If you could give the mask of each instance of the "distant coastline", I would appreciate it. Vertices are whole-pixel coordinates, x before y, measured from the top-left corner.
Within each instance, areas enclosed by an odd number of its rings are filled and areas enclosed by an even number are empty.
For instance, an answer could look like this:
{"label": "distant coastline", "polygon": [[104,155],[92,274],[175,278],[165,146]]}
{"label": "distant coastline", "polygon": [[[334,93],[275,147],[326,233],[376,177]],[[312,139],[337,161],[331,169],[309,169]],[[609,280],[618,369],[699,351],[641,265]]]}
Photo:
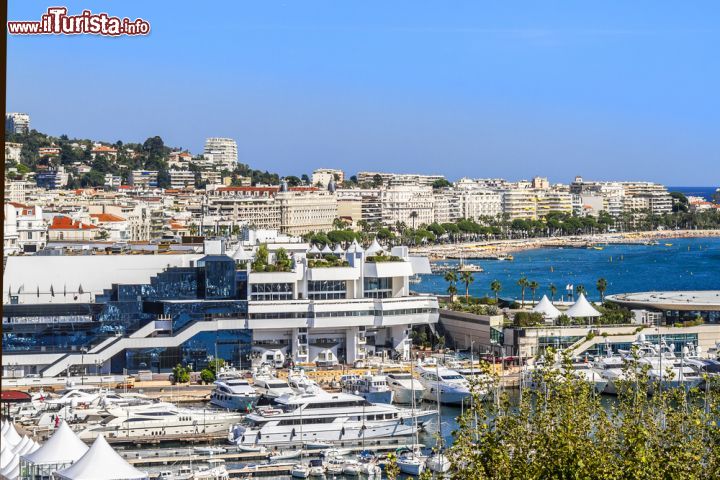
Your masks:
{"label": "distant coastline", "polygon": [[544,248],[579,248],[605,244],[635,244],[680,238],[697,238],[720,237],[720,229],[715,230],[670,230],[618,233],[614,233],[548,238],[536,238],[501,240],[480,241],[433,245],[411,248],[411,253],[429,256],[431,260],[436,260],[448,258],[484,258],[502,255],[506,255],[521,251]]}

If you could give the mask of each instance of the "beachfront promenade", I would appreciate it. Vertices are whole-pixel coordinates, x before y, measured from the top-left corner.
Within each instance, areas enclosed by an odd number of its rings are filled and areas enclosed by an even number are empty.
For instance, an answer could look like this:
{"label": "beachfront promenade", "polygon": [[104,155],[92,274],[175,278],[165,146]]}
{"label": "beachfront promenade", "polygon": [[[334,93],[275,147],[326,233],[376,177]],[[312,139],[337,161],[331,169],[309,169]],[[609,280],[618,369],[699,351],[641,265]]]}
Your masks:
{"label": "beachfront promenade", "polygon": [[411,253],[424,255],[435,259],[450,258],[484,258],[508,254],[520,251],[542,248],[579,248],[607,244],[637,244],[656,241],[663,241],[675,238],[691,238],[720,237],[720,230],[663,230],[659,231],[627,232],[555,237],[525,238],[480,241],[426,245],[412,248]]}

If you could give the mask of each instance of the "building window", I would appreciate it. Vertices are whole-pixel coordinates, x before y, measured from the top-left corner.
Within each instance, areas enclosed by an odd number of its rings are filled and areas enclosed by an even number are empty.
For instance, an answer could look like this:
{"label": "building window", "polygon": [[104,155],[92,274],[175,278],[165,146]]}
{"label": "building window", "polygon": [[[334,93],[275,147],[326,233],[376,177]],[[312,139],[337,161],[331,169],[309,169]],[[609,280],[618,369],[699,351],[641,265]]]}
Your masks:
{"label": "building window", "polygon": [[260,284],[251,284],[251,301],[289,300],[293,299],[293,283],[260,283]]}
{"label": "building window", "polygon": [[315,300],[342,299],[346,298],[346,281],[308,281],[308,299]]}
{"label": "building window", "polygon": [[364,298],[390,298],[392,295],[392,278],[378,278],[364,277]]}

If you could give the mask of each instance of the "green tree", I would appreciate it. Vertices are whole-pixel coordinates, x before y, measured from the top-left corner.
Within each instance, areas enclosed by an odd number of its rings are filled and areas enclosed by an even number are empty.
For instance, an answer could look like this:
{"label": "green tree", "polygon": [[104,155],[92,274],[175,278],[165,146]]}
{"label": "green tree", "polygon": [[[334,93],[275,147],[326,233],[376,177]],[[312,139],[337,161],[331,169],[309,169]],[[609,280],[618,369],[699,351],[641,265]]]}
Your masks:
{"label": "green tree", "polygon": [[173,369],[172,376],[173,374],[173,383],[188,383],[190,380],[190,371],[188,367],[184,367],[180,364],[177,364]]}
{"label": "green tree", "polygon": [[587,295],[587,291],[583,285],[580,285],[576,286],[575,290],[578,297],[581,295]]}
{"label": "green tree", "polygon": [[601,278],[597,280],[596,287],[597,289],[600,294],[601,299],[601,303],[604,303],[604,296],[605,292],[607,289],[608,283],[606,279],[602,278]]}
{"label": "green tree", "polygon": [[208,384],[212,383],[215,381],[216,377],[214,373],[209,369],[203,369],[200,373],[200,377],[203,383]]}
{"label": "green tree", "polygon": [[518,280],[517,284],[521,289],[521,307],[524,308],[525,289],[527,288],[528,284],[528,280],[527,278],[523,276]]}
{"label": "green tree", "polygon": [[498,302],[499,294],[502,288],[501,282],[496,279],[491,282],[490,287],[491,291],[493,291],[495,296],[496,303]]}
{"label": "green tree", "polygon": [[457,290],[456,285],[458,281],[458,272],[455,270],[448,270],[444,276],[444,280],[449,283],[448,289],[447,290],[451,301],[454,301],[455,295],[457,294]]}
{"label": "green tree", "polygon": [[551,295],[551,303],[554,303],[554,298],[557,293],[557,289],[556,285],[551,283],[549,286],[549,288]]}
{"label": "green tree", "polygon": [[531,290],[532,296],[532,300],[533,306],[535,303],[535,298],[536,292],[539,287],[539,286],[538,282],[534,281],[530,281],[529,283],[528,281],[527,287]]}
{"label": "green tree", "polygon": [[470,285],[474,282],[474,277],[471,271],[461,271],[460,276],[460,281],[465,285],[466,293],[465,297],[466,299],[466,304],[470,305],[469,304],[469,289]]}

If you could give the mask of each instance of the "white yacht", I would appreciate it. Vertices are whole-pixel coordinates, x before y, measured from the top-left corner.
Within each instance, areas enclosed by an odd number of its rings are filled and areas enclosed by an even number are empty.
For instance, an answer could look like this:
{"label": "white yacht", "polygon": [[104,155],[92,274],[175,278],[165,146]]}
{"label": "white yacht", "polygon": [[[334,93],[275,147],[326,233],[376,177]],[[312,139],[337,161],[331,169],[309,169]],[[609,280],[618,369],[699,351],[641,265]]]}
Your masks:
{"label": "white yacht", "polygon": [[420,365],[416,368],[419,374],[419,379],[424,388],[423,398],[429,401],[436,402],[438,391],[440,402],[444,404],[455,405],[462,404],[464,400],[470,397],[470,387],[469,383],[462,375],[455,371],[444,367],[427,365]]}
{"label": "white yacht", "polygon": [[284,395],[276,399],[272,407],[257,408],[255,412],[248,414],[241,422],[230,429],[228,436],[229,441],[241,447],[258,445],[267,446],[284,446],[323,441],[330,442],[359,442],[372,439],[404,437],[413,435],[417,428],[423,428],[437,413],[433,410],[413,412],[409,409],[403,409],[387,404],[372,404],[361,397],[344,393],[329,393],[321,391],[309,394]]}
{"label": "white yacht", "polygon": [[227,431],[230,426],[243,418],[240,414],[215,410],[180,408],[172,404],[163,402],[150,405],[146,405],[131,407],[112,407],[106,408],[106,415],[100,423],[89,425],[77,433],[82,440],[93,440],[100,434],[108,438],[133,438],[138,437],[192,434],[214,433]]}
{"label": "white yacht", "polygon": [[594,363],[594,366],[596,370],[607,382],[603,391],[605,393],[613,395],[617,395],[620,382],[626,379],[626,374],[623,368],[625,362],[622,356],[609,354],[605,356],[597,358]]}
{"label": "white yacht", "polygon": [[394,391],[389,388],[385,375],[377,375],[367,374],[365,375],[348,375],[341,377],[342,388],[343,392],[361,396],[371,403],[392,403]]}
{"label": "white yacht", "polygon": [[210,403],[221,408],[226,409],[244,411],[250,411],[257,403],[260,395],[246,379],[234,378],[233,379],[219,380],[215,382],[215,388],[211,393]]}
{"label": "white yacht", "polygon": [[294,394],[295,391],[286,380],[280,379],[272,375],[264,374],[262,375],[256,375],[254,378],[254,387],[258,393],[270,400],[277,398],[283,395]]}
{"label": "white yacht", "polygon": [[592,385],[596,393],[603,393],[610,381],[602,375],[601,372],[589,363],[583,362],[577,362],[572,364],[572,374],[576,377]]}
{"label": "white yacht", "polygon": [[411,373],[389,373],[386,377],[388,386],[393,393],[393,399],[395,403],[404,404],[410,404],[414,402],[418,405],[422,400],[424,389],[419,380],[413,378]]}

